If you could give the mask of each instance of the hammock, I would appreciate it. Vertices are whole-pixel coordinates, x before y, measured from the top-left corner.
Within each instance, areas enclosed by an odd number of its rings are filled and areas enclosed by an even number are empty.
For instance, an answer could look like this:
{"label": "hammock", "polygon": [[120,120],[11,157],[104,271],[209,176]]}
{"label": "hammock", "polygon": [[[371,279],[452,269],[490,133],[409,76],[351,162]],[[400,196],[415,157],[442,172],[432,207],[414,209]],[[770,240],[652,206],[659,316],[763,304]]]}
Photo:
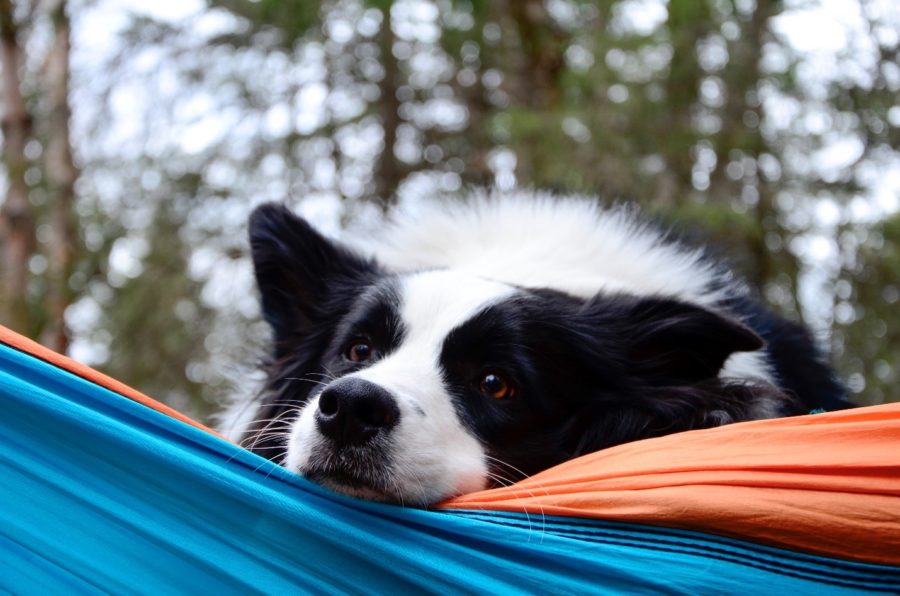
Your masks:
{"label": "hammock", "polygon": [[900,404],[771,421],[753,422],[632,443],[575,460],[509,487],[459,497],[430,512],[355,500],[331,493],[225,440],[200,425],[113,380],[0,328],[0,589],[15,593],[200,591],[217,594],[282,591],[328,593],[416,592],[725,593],[752,586],[772,586],[786,593],[817,594],[900,591]]}

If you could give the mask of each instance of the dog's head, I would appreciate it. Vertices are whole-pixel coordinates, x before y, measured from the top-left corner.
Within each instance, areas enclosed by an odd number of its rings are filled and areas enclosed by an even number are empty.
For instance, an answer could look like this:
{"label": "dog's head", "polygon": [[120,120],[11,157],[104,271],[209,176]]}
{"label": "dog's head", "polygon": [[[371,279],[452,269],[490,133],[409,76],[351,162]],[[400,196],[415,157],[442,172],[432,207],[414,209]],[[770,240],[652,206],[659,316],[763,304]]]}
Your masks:
{"label": "dog's head", "polygon": [[273,329],[274,344],[267,388],[254,425],[243,439],[257,451],[322,484],[350,495],[420,505],[521,478],[586,452],[631,440],[742,419],[749,405],[744,386],[725,386],[716,377],[731,353],[761,348],[761,338],[740,323],[698,307],[667,298],[608,295],[585,300],[547,289],[526,289],[444,268],[397,275],[329,240],[281,206],[267,205],[255,210],[250,223],[251,245],[264,316]]}

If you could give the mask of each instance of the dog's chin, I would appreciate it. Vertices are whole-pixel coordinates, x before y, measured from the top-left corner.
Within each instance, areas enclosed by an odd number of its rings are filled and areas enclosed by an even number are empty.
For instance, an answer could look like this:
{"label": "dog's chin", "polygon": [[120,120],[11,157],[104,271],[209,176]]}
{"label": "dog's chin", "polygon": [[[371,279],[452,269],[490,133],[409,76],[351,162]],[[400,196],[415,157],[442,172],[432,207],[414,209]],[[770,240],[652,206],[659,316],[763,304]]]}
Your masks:
{"label": "dog's chin", "polygon": [[389,446],[376,444],[336,447],[322,437],[303,442],[297,441],[290,443],[282,465],[321,486],[340,494],[356,498],[411,507],[427,507],[457,495],[486,488],[488,475],[478,465],[450,467],[442,460],[433,466],[421,461],[413,462],[395,461],[388,452]]}
{"label": "dog's chin", "polygon": [[393,478],[385,473],[371,473],[371,469],[331,465],[327,467],[312,466],[301,466],[297,471],[307,479],[327,489],[346,496],[371,501],[413,507],[428,507],[462,492],[458,491],[442,492],[428,490],[424,487],[418,486],[413,487],[405,486],[402,480]]}
{"label": "dog's chin", "polygon": [[374,482],[358,475],[341,472],[327,472],[320,469],[300,470],[302,475],[311,481],[337,493],[356,498],[378,502],[393,503],[401,503],[403,499]]}

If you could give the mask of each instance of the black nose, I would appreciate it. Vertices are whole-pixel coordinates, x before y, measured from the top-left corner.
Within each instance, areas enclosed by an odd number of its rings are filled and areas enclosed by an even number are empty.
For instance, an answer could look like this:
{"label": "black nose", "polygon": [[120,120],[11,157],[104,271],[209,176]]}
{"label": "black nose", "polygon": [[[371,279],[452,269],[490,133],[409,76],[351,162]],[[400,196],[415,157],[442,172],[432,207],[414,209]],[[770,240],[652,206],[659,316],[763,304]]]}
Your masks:
{"label": "black nose", "polygon": [[351,377],[337,380],[326,387],[320,395],[315,419],[320,432],[338,445],[361,445],[380,432],[387,432],[399,421],[400,413],[395,400],[386,390],[375,384],[365,380]]}

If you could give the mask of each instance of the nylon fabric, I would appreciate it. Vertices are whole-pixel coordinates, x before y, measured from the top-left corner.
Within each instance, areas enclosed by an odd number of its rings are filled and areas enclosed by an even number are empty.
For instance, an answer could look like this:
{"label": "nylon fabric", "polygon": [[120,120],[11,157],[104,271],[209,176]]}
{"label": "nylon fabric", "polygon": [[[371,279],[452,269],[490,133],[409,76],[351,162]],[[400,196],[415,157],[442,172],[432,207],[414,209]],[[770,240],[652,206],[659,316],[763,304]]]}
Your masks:
{"label": "nylon fabric", "polygon": [[622,520],[707,531],[824,555],[900,566],[900,403],[880,406],[789,418],[741,423],[625,444],[575,459],[508,487],[464,495],[444,505],[453,508],[539,512],[556,515]]}
{"label": "nylon fabric", "polygon": [[756,585],[774,586],[804,595],[900,591],[900,573],[896,568],[807,555],[699,533],[637,525],[512,513],[423,511],[353,500],[334,495],[220,438],[130,400],[88,380],[5,345],[0,350],[0,588],[15,593],[169,592],[252,593],[490,592],[508,594],[542,592],[616,594],[625,592],[720,593]]}

